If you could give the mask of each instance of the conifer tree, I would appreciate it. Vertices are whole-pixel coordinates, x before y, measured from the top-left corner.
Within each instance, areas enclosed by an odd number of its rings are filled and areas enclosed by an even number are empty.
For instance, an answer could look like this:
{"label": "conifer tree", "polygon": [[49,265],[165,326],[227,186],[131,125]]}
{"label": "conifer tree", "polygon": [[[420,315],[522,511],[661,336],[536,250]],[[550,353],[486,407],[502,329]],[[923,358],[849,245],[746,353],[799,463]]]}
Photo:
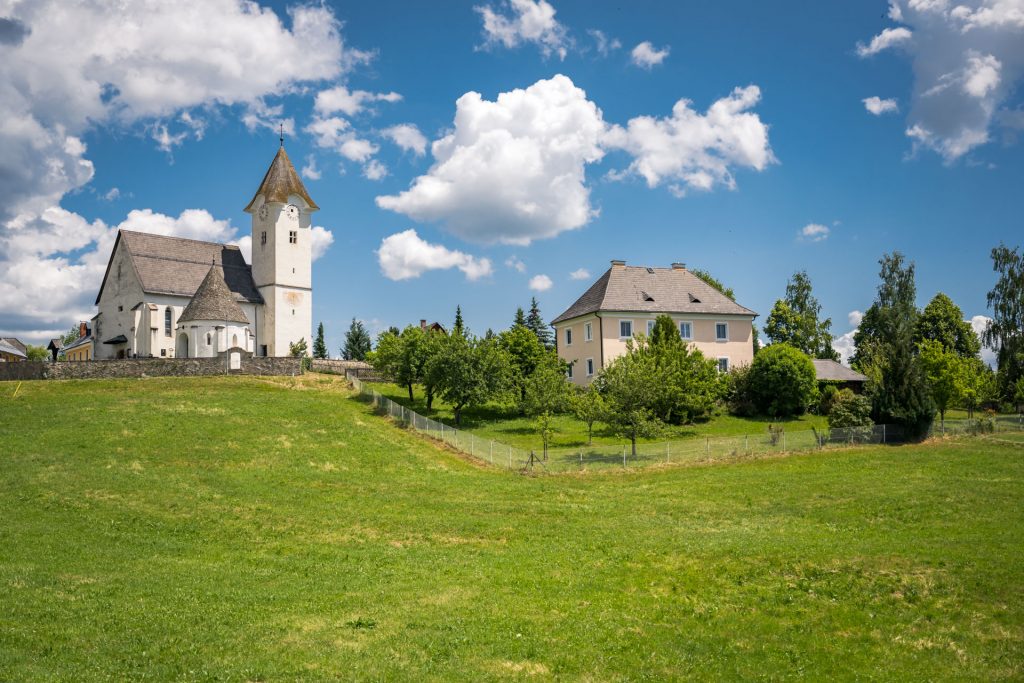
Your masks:
{"label": "conifer tree", "polygon": [[342,355],[345,360],[355,360],[364,361],[371,348],[371,340],[369,334],[361,321],[353,318],[349,329],[346,334],[345,343],[342,349]]}
{"label": "conifer tree", "polygon": [[313,357],[319,359],[324,359],[328,358],[328,353],[324,337],[324,327],[321,321],[318,326],[317,334],[313,348]]}
{"label": "conifer tree", "polygon": [[554,348],[554,339],[552,331],[547,324],[543,321],[536,298],[532,296],[531,301],[530,311],[526,319],[526,327],[531,330],[535,334],[542,345],[547,349]]}

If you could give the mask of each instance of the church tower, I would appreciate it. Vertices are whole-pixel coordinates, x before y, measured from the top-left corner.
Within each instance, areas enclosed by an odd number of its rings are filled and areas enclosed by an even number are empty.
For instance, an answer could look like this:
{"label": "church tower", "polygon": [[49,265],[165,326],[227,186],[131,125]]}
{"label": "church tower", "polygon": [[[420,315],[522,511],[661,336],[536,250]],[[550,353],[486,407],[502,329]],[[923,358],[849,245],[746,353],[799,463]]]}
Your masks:
{"label": "church tower", "polygon": [[311,213],[320,209],[309,196],[285,150],[283,142],[255,195],[245,210],[252,218],[252,274],[254,282],[264,301],[264,306],[257,308],[257,342],[256,355],[289,356],[289,344],[305,339],[308,346],[312,347],[312,293],[311,276],[312,248]]}

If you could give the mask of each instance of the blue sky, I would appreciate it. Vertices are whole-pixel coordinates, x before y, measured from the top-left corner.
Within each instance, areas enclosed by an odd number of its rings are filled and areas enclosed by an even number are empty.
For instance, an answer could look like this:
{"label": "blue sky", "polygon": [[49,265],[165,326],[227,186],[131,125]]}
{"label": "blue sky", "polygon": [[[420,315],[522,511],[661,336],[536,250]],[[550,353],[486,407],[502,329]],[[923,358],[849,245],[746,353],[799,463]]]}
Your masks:
{"label": "blue sky", "polygon": [[[376,329],[428,319],[449,322],[458,303],[473,331],[502,328],[535,295],[549,320],[571,304],[614,258],[652,267],[679,261],[711,271],[764,319],[794,270],[806,269],[837,337],[847,333],[873,299],[880,255],[898,248],[917,264],[919,304],[943,290],[971,317],[986,314],[985,295],[994,281],[988,254],[997,243],[1020,244],[1024,163],[1017,137],[1024,129],[1020,87],[1024,60],[1024,4],[1015,0],[915,9],[900,3],[602,3],[596,2],[336,3],[299,7],[273,2],[251,11],[231,0],[200,3],[209,20],[197,27],[188,1],[169,7],[139,3],[118,16],[72,3],[15,7],[0,22],[0,84],[8,93],[5,119],[19,122],[0,134],[0,152],[17,167],[0,174],[0,186],[25,200],[0,213],[0,332],[36,342],[88,315],[117,226],[216,240],[243,238],[250,228],[243,210],[276,151],[278,122],[288,125],[287,149],[321,210],[313,219],[334,237],[314,265],[314,321],[324,321],[333,354],[352,316]],[[426,189],[431,181],[446,184],[444,200]],[[716,103],[732,110],[717,120],[707,109]],[[430,145],[448,135],[447,155]],[[60,56],[39,56],[52,45],[62,45]],[[878,97],[873,114],[863,100]],[[691,102],[673,117],[678,100]]]}

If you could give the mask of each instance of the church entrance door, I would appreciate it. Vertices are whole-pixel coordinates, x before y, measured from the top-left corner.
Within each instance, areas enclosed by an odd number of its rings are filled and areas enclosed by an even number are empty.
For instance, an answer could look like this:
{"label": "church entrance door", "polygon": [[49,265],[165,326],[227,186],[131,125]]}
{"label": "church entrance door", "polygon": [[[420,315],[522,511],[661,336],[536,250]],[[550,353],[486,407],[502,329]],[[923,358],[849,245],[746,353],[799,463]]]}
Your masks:
{"label": "church entrance door", "polygon": [[175,356],[181,358],[189,358],[188,345],[188,337],[187,333],[182,333],[178,335],[175,352]]}

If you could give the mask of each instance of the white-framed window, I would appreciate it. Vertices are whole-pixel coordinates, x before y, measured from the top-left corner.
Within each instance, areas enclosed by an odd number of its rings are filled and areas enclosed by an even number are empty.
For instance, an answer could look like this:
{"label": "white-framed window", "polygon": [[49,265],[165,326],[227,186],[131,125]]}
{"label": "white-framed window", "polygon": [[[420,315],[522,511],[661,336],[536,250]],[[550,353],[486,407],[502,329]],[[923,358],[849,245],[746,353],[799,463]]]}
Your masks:
{"label": "white-framed window", "polygon": [[728,372],[729,368],[729,357],[718,357],[718,368],[720,372]]}
{"label": "white-framed window", "polygon": [[592,341],[592,324],[588,322],[584,324],[584,338],[586,342]]}
{"label": "white-framed window", "polygon": [[572,345],[572,329],[567,327],[565,331],[565,335],[566,345],[568,346]]}
{"label": "white-framed window", "polygon": [[683,321],[679,323],[679,331],[680,337],[684,340],[692,340],[692,322],[688,321]]}
{"label": "white-framed window", "polygon": [[716,341],[728,341],[728,322],[716,322],[715,325]]}
{"label": "white-framed window", "polygon": [[632,338],[633,334],[633,324],[632,320],[619,320],[620,330],[620,339],[628,339]]}
{"label": "white-framed window", "polygon": [[586,361],[586,367],[587,373],[586,373],[588,377],[594,375],[594,362],[592,358],[588,358]]}
{"label": "white-framed window", "polygon": [[652,335],[656,322],[656,321],[650,319],[646,321],[646,332],[648,339]]}
{"label": "white-framed window", "polygon": [[569,363],[567,366],[567,378],[570,380],[574,379],[573,378],[573,363]]}

